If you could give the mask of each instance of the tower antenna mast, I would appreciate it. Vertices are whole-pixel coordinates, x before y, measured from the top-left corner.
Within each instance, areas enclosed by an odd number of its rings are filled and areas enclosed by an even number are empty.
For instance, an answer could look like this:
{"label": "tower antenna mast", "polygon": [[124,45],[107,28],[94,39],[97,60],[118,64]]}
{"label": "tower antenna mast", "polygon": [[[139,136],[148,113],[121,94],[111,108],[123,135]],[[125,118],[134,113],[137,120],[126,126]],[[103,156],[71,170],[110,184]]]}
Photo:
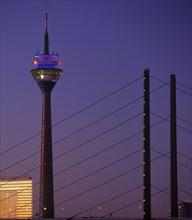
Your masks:
{"label": "tower antenna mast", "polygon": [[49,43],[48,28],[48,12],[46,12],[45,15],[45,28],[44,43],[44,52],[45,56],[47,54],[49,54]]}

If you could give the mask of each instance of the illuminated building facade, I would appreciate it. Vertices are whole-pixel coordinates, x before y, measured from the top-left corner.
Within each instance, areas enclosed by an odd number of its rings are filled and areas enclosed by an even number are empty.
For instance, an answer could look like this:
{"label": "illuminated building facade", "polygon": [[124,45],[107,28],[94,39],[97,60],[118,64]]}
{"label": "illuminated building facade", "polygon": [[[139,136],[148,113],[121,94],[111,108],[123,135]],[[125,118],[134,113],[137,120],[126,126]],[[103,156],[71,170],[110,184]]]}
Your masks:
{"label": "illuminated building facade", "polygon": [[60,77],[62,73],[62,70],[58,68],[61,63],[58,59],[58,55],[53,52],[51,55],[49,52],[49,40],[48,33],[47,16],[46,12],[46,23],[44,39],[44,54],[36,54],[33,63],[34,68],[31,71],[32,75],[37,83],[42,93],[42,120],[41,143],[41,155],[40,178],[40,207],[39,214],[40,212],[40,217],[45,218],[54,218],[54,201],[53,180],[53,170],[52,147],[52,134],[51,111],[51,93],[57,81]]}
{"label": "illuminated building facade", "polygon": [[7,179],[0,179],[0,218],[18,218],[22,219],[23,218],[32,218],[32,179],[30,178],[9,178]]}
{"label": "illuminated building facade", "polygon": [[183,202],[179,202],[178,207],[178,214],[179,218],[181,218],[192,217],[192,203],[190,202],[185,202],[181,201]]}

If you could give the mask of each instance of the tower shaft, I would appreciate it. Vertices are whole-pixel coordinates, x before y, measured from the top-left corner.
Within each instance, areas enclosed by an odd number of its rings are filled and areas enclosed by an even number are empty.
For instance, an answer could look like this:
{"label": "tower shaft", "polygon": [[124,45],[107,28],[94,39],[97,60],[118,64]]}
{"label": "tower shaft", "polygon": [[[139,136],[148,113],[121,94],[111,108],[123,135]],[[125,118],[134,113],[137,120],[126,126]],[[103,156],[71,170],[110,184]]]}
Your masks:
{"label": "tower shaft", "polygon": [[52,135],[51,112],[51,94],[52,90],[60,77],[63,71],[62,69],[58,68],[61,64],[61,61],[58,60],[58,55],[53,52],[53,54],[49,54],[49,46],[48,23],[48,13],[46,12],[45,26],[44,45],[44,54],[36,54],[33,63],[34,67],[31,71],[32,76],[33,76],[40,88],[42,93],[42,122],[41,145],[41,155],[40,178],[40,196],[39,213],[41,218],[54,218],[54,196],[53,175],[53,169],[52,146]]}
{"label": "tower shaft", "polygon": [[150,92],[149,73],[149,69],[145,69],[144,72],[144,131],[143,129],[144,135],[143,142],[144,146],[143,151],[143,163],[144,161],[143,168],[143,219],[146,220],[151,220],[151,174],[150,147]]}
{"label": "tower shaft", "polygon": [[177,174],[177,133],[176,114],[176,81],[175,76],[173,73],[170,77],[170,137],[170,155],[171,159],[170,163],[171,171],[170,169],[171,177],[171,217],[178,217],[178,193]]}
{"label": "tower shaft", "polygon": [[40,187],[40,216],[44,218],[54,218],[54,197],[53,176],[53,172],[52,151],[52,133],[51,112],[51,93],[53,86],[54,88],[53,82],[40,82],[39,85],[41,89],[42,93],[42,124],[41,145],[41,154]]}

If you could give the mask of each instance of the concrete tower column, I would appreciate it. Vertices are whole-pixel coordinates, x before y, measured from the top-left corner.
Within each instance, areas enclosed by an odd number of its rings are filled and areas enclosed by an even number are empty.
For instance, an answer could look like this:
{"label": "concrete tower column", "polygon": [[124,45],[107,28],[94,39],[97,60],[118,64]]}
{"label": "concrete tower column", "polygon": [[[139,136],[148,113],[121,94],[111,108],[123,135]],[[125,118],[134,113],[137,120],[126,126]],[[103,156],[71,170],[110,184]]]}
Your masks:
{"label": "concrete tower column", "polygon": [[144,133],[143,140],[143,188],[143,219],[146,220],[151,220],[151,173],[150,144],[150,82],[149,77],[150,77],[149,73],[149,69],[145,69],[144,72],[144,114],[143,118],[144,122],[143,127],[144,125],[143,132]]}
{"label": "concrete tower column", "polygon": [[39,214],[40,212],[40,217],[45,218],[54,218],[54,200],[53,169],[52,146],[52,135],[51,112],[51,93],[57,81],[60,77],[63,71],[57,67],[62,63],[58,59],[58,55],[53,53],[49,55],[49,40],[47,22],[47,12],[46,14],[46,25],[44,39],[44,54],[36,54],[33,63],[34,67],[31,71],[33,76],[40,88],[42,93],[42,122],[41,145],[41,155],[40,178],[40,207]]}
{"label": "concrete tower column", "polygon": [[177,136],[176,113],[176,79],[174,74],[173,73],[170,77],[170,158],[171,156],[170,165],[170,172],[171,180],[170,178],[171,184],[171,217],[178,217],[178,193],[177,174]]}

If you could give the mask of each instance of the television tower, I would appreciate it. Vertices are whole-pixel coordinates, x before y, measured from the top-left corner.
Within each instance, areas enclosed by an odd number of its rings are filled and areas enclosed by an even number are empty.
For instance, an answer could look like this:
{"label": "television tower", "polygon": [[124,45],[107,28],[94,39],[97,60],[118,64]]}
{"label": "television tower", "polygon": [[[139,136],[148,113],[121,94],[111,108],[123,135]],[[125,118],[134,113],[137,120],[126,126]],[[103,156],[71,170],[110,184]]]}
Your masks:
{"label": "television tower", "polygon": [[41,218],[54,218],[54,198],[53,177],[53,169],[52,146],[52,135],[51,112],[51,94],[52,90],[60,77],[62,73],[62,69],[58,68],[61,63],[58,59],[58,55],[53,52],[51,55],[49,52],[49,47],[48,24],[48,14],[46,11],[45,18],[45,24],[44,47],[44,54],[36,54],[33,63],[34,68],[31,71],[32,75],[36,81],[41,90],[42,94],[42,121],[41,144],[41,153],[40,176],[40,208],[39,213]]}

